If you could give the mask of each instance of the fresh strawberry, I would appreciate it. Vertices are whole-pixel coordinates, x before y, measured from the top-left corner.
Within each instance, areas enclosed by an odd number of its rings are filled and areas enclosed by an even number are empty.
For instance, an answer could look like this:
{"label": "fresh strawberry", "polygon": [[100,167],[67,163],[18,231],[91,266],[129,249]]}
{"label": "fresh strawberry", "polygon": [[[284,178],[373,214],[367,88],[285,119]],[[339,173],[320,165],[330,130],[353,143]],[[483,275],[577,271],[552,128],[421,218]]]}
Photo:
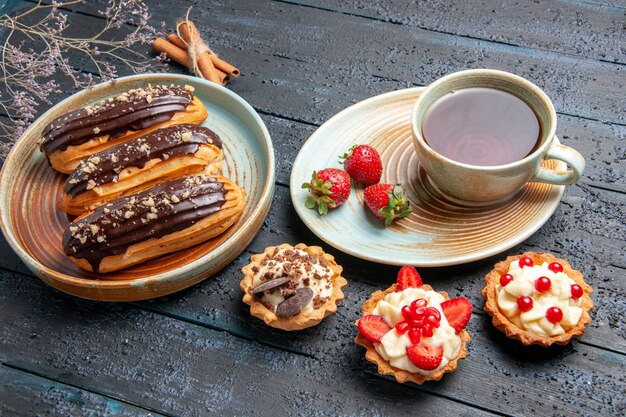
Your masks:
{"label": "fresh strawberry", "polygon": [[406,350],[409,360],[417,367],[424,370],[434,370],[440,365],[443,355],[443,346],[433,347],[427,345],[417,344],[418,345],[407,346]]}
{"label": "fresh strawberry", "polygon": [[472,311],[472,304],[465,298],[460,297],[448,300],[441,303],[441,307],[445,316],[449,323],[455,330],[458,333],[465,328],[469,321]]}
{"label": "fresh strawberry", "polygon": [[380,180],[382,172],[382,164],[380,156],[376,149],[368,145],[354,145],[340,158],[344,160],[344,169],[350,176],[354,180],[365,185],[370,185],[377,184]]}
{"label": "fresh strawberry", "polygon": [[362,335],[372,342],[379,343],[384,335],[392,329],[387,325],[387,324],[382,316],[374,315],[367,315],[358,320],[358,328]]}
{"label": "fresh strawberry", "polygon": [[306,182],[302,184],[302,188],[309,189],[310,194],[305,203],[306,207],[312,209],[317,206],[319,214],[326,214],[329,209],[338,207],[344,203],[348,198],[350,194],[350,177],[345,171],[334,168],[327,168],[325,169],[313,172],[311,182]]}
{"label": "fresh strawberry", "polygon": [[398,273],[397,280],[396,291],[399,292],[407,288],[417,288],[422,287],[422,280],[419,274],[416,269],[412,266],[403,266]]}
{"label": "fresh strawberry", "polygon": [[398,184],[376,184],[367,187],[364,191],[364,200],[368,207],[377,218],[385,220],[385,226],[388,226],[396,219],[404,217],[411,213],[408,198],[402,186]]}

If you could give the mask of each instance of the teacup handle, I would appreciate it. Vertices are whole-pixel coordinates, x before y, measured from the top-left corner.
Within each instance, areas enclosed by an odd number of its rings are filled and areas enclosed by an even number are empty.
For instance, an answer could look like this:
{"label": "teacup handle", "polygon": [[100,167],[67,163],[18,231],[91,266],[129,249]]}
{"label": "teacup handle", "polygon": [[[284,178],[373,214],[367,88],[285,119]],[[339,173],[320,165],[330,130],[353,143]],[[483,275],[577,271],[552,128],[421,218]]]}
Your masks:
{"label": "teacup handle", "polygon": [[558,170],[548,169],[540,166],[531,181],[560,185],[567,185],[572,184],[579,180],[585,168],[585,161],[583,156],[577,151],[572,148],[560,144],[555,140],[550,147],[544,159],[556,159],[565,162],[572,170]]}

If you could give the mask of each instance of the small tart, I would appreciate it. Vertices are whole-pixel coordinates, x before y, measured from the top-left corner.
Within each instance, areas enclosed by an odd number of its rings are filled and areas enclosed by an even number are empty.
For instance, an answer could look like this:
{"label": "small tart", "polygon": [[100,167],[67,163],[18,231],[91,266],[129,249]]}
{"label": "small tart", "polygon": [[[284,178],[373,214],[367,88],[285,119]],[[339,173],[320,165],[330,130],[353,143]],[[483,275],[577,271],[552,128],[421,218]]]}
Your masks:
{"label": "small tart", "polygon": [[[319,246],[307,246],[301,243],[295,246],[284,244],[265,248],[265,252],[251,256],[252,262],[242,268],[244,277],[239,286],[244,292],[243,301],[250,306],[250,311],[252,315],[263,320],[268,326],[288,331],[300,330],[317,325],[326,317],[337,311],[337,302],[344,299],[342,288],[347,285],[346,279],[341,276],[343,268],[336,263],[334,257],[326,253]],[[296,307],[299,312],[285,316],[277,314],[278,306],[286,301],[302,296],[304,300],[310,299],[302,308]],[[274,280],[284,283],[254,295],[253,291],[261,285],[267,285]],[[322,270],[327,271],[325,275],[314,275]],[[284,268],[285,263],[290,266]]]}
{"label": "small tart", "polygon": [[[557,258],[551,254],[539,252],[527,252],[520,255],[510,256],[505,260],[494,265],[494,269],[485,276],[486,286],[482,289],[482,294],[486,301],[484,309],[492,318],[493,325],[512,339],[516,339],[526,346],[533,345],[539,345],[547,347],[553,344],[565,345],[570,342],[573,337],[583,335],[585,331],[585,325],[591,321],[589,311],[595,306],[589,295],[593,292],[592,287],[585,282],[581,272],[573,269],[566,260]],[[541,335],[518,326],[502,310],[498,303],[498,289],[502,288],[500,284],[500,277],[508,273],[512,263],[516,262],[525,257],[532,259],[534,266],[541,266],[545,263],[550,264],[555,262],[560,264],[563,269],[562,273],[581,288],[583,293],[575,307],[579,307],[582,311],[577,323],[566,329],[562,333],[551,336],[547,335]],[[538,295],[537,291],[533,289],[527,294],[522,295],[532,297]]]}
{"label": "small tart", "polygon": [[[456,371],[459,359],[464,359],[467,355],[467,350],[466,345],[470,340],[470,336],[468,332],[463,329],[457,335],[460,339],[460,347],[457,356],[449,361],[445,366],[435,370],[431,373],[425,374],[411,372],[393,366],[377,352],[373,342],[369,340],[359,332],[355,338],[357,344],[366,348],[365,359],[377,365],[379,374],[394,376],[399,383],[412,382],[416,384],[422,384],[427,381],[439,381],[445,373]],[[362,309],[364,316],[372,314],[381,300],[385,299],[388,294],[396,292],[397,284],[394,284],[384,291],[377,291],[373,293],[370,298],[363,304]],[[446,292],[437,292],[446,300],[451,300]],[[421,287],[426,291],[433,291],[431,286],[425,284]],[[358,327],[358,319],[355,323]]]}

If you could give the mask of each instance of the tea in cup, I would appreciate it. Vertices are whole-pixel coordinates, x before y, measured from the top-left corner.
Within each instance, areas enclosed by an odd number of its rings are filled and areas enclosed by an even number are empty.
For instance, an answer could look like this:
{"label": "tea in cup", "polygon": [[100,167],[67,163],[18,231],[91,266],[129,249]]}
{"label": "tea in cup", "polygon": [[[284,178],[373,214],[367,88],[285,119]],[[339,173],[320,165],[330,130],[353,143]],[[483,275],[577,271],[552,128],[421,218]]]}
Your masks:
{"label": "tea in cup", "polygon": [[[471,205],[493,203],[510,198],[531,181],[562,185],[572,184],[581,177],[585,164],[584,158],[574,149],[561,145],[555,137],[556,123],[556,113],[550,100],[544,92],[532,83],[516,75],[496,70],[468,70],[447,75],[428,86],[420,96],[413,110],[412,117],[413,143],[421,165],[436,188],[454,201]],[[566,163],[571,169],[562,171],[549,169],[541,166],[542,160],[557,159]]]}

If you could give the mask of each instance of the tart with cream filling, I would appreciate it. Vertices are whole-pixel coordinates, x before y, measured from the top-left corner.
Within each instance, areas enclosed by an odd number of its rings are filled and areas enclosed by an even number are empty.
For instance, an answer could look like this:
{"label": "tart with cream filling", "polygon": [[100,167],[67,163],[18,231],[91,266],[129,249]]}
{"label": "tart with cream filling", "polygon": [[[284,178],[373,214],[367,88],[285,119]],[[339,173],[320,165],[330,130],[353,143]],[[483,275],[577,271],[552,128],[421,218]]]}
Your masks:
{"label": "tart with cream filling", "polygon": [[366,348],[366,359],[378,366],[378,373],[386,375],[393,375],[399,383],[403,383],[408,381],[421,384],[429,380],[440,380],[445,373],[456,370],[458,361],[467,355],[466,344],[471,339],[465,328],[471,316],[471,303],[466,299],[461,297],[452,299],[444,292],[436,292],[428,285],[423,285],[421,278],[413,266],[405,266],[399,271],[397,283],[384,291],[376,291],[362,307],[364,316],[356,322],[359,332],[355,339],[356,343]]}
{"label": "tart with cream filling", "polygon": [[319,247],[299,244],[294,247],[288,244],[283,244],[279,246],[266,248],[264,252],[252,256],[252,262],[241,269],[245,276],[239,285],[244,292],[243,301],[250,306],[250,311],[252,315],[263,320],[267,325],[284,330],[299,330],[316,325],[337,309],[337,302],[344,298],[342,289],[348,282],[341,276],[342,268],[335,262],[334,257],[326,253]]}
{"label": "tart with cream filling", "polygon": [[584,280],[580,272],[571,268],[568,262],[547,253],[528,252],[521,255],[511,256],[495,265],[493,270],[485,278],[487,284],[481,294],[486,298],[485,311],[492,316],[494,326],[511,338],[519,340],[525,345],[537,344],[545,347],[555,344],[568,344],[573,337],[582,335],[585,331],[585,325],[591,321],[589,314],[594,305],[590,297],[593,290]]}

